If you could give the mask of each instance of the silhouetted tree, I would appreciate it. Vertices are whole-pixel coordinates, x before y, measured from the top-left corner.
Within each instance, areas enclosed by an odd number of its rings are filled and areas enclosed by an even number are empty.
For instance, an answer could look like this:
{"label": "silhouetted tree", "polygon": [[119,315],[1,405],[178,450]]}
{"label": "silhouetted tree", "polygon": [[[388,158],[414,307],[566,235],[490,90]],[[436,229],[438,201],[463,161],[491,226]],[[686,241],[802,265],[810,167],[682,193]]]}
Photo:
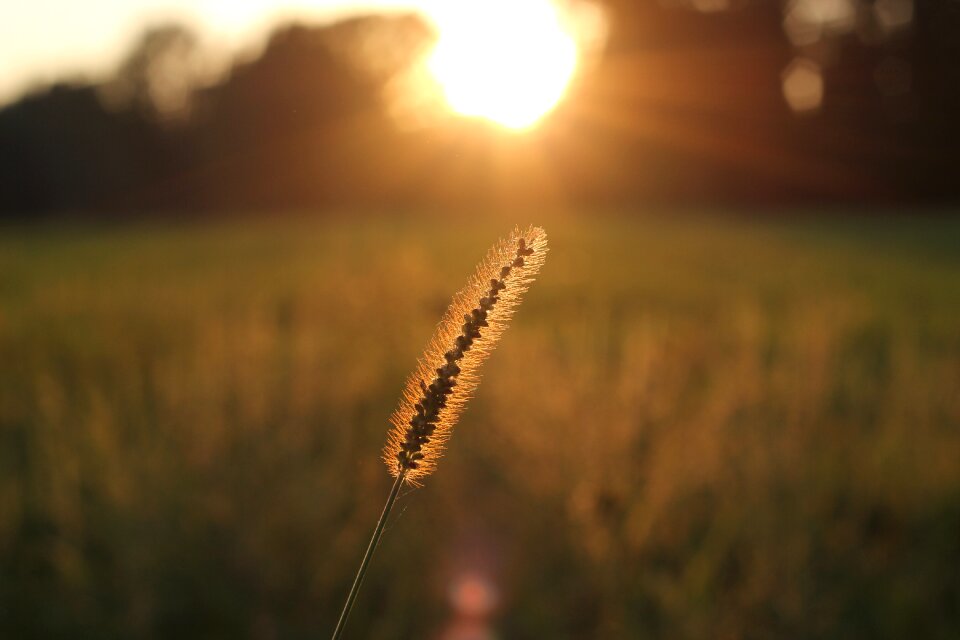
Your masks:
{"label": "silhouetted tree", "polygon": [[137,109],[144,115],[160,121],[184,120],[189,116],[193,94],[202,80],[204,68],[202,57],[195,34],[187,28],[180,25],[168,25],[146,31],[139,43],[121,64],[114,76],[100,90],[107,104],[119,109]]}

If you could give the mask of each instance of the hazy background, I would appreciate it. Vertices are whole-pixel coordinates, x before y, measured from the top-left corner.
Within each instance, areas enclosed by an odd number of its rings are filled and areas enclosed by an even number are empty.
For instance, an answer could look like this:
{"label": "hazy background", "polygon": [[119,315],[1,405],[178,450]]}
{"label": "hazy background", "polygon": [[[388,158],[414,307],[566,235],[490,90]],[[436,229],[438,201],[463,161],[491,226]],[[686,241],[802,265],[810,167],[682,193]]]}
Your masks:
{"label": "hazy background", "polygon": [[[200,3],[189,9],[175,3],[63,5],[45,2],[6,12],[3,59],[9,104],[0,113],[0,212],[18,218],[68,211],[100,216],[104,213],[263,210],[367,205],[376,208],[557,205],[587,206],[652,202],[784,206],[801,203],[863,205],[954,202],[958,193],[954,151],[960,141],[960,79],[956,5],[943,0],[794,0],[790,2],[570,2],[561,6],[581,50],[580,65],[564,100],[535,129],[522,136],[451,115],[417,74],[437,35],[437,4],[423,4],[424,14],[393,10],[380,16],[345,4]],[[499,12],[474,29],[478,60],[498,55],[497,21],[506,29],[517,20],[508,3],[491,4]],[[15,99],[12,89],[34,76],[58,76],[62,82]],[[310,21],[297,26],[283,20],[286,15]]]}
{"label": "hazy background", "polygon": [[[957,638],[960,630],[960,189],[955,152],[960,146],[960,4],[946,0],[649,0],[557,3],[558,40],[541,31],[544,2],[386,4],[229,2],[34,2],[0,6],[0,636],[4,638],[309,638],[329,636],[391,482],[378,457],[399,392],[448,301],[492,243],[518,224],[543,224],[552,244],[546,265],[491,360],[436,472],[421,489],[402,492],[346,631],[355,638]],[[534,123],[504,125],[561,66],[564,42],[576,46],[576,70],[556,104]],[[486,117],[464,117],[453,107],[453,87],[474,101]],[[429,66],[442,44],[450,52],[441,82]]]}

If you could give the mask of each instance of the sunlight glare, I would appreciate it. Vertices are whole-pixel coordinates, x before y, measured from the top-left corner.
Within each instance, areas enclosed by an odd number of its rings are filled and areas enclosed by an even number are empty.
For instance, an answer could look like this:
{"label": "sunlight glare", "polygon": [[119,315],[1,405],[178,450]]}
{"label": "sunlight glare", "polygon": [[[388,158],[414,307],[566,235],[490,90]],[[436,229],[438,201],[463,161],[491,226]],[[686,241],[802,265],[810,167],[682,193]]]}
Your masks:
{"label": "sunlight glare", "polygon": [[450,108],[463,116],[483,118],[515,130],[529,129],[558,103],[576,71],[578,53],[575,41],[565,28],[555,6],[548,0],[486,0],[482,2],[439,2],[429,14],[438,29],[438,40],[427,62],[430,73],[439,85]]}

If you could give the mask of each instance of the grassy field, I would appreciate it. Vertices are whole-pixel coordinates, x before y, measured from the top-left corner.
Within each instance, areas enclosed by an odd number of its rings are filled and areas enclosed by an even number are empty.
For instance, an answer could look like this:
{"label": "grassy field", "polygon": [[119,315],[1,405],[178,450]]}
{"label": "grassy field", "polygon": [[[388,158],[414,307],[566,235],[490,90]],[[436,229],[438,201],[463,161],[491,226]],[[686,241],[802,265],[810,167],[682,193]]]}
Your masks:
{"label": "grassy field", "polygon": [[[347,628],[351,638],[530,638],[960,638],[960,222],[943,218],[855,218],[764,220],[685,215],[636,219],[543,217],[553,247],[543,272],[484,371],[484,379],[437,471],[421,489],[402,494]],[[92,228],[66,225],[0,230],[0,638],[321,638],[329,635],[391,480],[378,457],[399,391],[447,303],[488,248],[513,222],[374,217]]]}

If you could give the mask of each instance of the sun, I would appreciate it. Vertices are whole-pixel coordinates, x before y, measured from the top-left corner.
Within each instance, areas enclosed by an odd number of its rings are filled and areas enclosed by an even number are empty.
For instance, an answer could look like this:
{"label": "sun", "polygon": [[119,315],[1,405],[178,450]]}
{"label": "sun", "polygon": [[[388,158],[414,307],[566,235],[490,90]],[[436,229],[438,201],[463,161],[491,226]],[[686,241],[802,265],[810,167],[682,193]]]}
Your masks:
{"label": "sun", "polygon": [[427,61],[428,71],[438,84],[449,107],[461,115],[486,119],[514,130],[528,129],[553,108],[563,96],[577,68],[578,50],[575,40],[565,28],[556,8],[549,0],[478,0],[459,2],[448,0],[432,5],[429,14],[437,29],[438,39]]}

